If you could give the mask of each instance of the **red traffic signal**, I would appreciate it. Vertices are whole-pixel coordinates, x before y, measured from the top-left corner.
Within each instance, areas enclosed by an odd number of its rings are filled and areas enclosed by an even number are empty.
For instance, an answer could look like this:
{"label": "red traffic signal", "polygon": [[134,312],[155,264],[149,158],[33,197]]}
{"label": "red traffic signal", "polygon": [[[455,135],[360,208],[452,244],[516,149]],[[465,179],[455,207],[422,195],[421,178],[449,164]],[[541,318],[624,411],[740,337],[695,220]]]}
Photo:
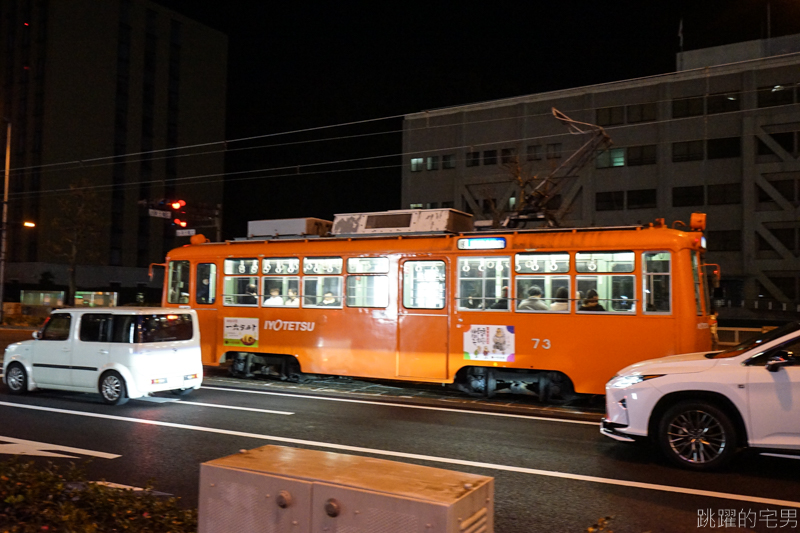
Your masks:
{"label": "red traffic signal", "polygon": [[177,218],[173,220],[174,224],[179,226],[182,227],[186,227],[187,225],[187,221],[183,221]]}
{"label": "red traffic signal", "polygon": [[175,210],[177,210],[185,206],[186,202],[183,200],[177,200],[170,202],[170,206]]}

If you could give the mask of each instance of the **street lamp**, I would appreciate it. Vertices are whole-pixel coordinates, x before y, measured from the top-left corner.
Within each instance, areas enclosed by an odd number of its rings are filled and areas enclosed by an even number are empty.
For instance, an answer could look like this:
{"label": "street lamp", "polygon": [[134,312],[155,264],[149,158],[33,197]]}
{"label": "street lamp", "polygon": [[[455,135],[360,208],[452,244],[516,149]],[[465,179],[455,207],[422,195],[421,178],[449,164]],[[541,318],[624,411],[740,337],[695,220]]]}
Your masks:
{"label": "street lamp", "polygon": [[7,225],[8,207],[9,185],[10,158],[11,150],[11,139],[12,125],[10,120],[7,120],[7,126],[5,167],[4,188],[2,216],[2,226],[0,230],[0,325],[4,320],[4,296],[6,252],[7,246]]}

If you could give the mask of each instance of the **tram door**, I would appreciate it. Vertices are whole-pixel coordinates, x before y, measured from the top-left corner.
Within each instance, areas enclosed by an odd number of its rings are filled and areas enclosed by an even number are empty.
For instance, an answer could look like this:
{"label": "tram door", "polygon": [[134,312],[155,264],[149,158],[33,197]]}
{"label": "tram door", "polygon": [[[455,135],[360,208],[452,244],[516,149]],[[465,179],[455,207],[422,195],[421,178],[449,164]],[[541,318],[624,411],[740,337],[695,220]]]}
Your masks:
{"label": "tram door", "polygon": [[446,293],[447,258],[435,259],[407,260],[402,263],[402,271],[398,315],[398,357],[397,372],[399,377],[411,377],[437,379],[447,379],[448,337],[448,301]]}
{"label": "tram door", "polygon": [[196,267],[194,281],[194,308],[197,312],[201,333],[201,348],[204,364],[215,364],[219,362],[219,358],[216,353],[217,341],[217,332],[223,328],[218,322],[224,320],[218,311],[218,307],[222,302],[218,301],[217,280],[217,268],[215,263],[198,263]]}

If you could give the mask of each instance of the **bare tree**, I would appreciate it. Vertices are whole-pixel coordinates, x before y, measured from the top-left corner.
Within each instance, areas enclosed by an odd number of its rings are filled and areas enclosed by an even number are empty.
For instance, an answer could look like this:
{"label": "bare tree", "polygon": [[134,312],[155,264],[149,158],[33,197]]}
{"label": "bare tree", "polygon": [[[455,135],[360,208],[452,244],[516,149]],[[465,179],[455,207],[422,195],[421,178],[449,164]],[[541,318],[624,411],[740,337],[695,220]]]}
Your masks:
{"label": "bare tree", "polygon": [[84,264],[97,262],[100,256],[96,241],[102,235],[107,224],[97,213],[97,208],[102,202],[101,197],[85,178],[70,184],[70,190],[56,200],[57,212],[52,226],[58,237],[52,240],[51,251],[54,257],[68,263],[68,293],[65,299],[66,305],[74,305],[74,298],[76,290],[76,271],[79,263]]}

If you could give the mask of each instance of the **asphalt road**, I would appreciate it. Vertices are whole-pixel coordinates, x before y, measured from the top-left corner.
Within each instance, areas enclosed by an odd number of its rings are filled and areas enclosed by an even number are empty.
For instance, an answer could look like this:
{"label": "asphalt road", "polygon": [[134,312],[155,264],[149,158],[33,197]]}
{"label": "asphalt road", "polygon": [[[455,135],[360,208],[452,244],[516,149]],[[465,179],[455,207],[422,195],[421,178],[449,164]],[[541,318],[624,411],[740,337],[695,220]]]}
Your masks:
{"label": "asphalt road", "polygon": [[[350,392],[279,388],[267,383],[241,382],[210,376],[199,391],[179,400],[166,394],[149,401],[133,400],[121,407],[105,406],[96,395],[41,391],[21,397],[0,393],[0,453],[29,453],[35,461],[86,462],[90,478],[139,487],[153,479],[157,490],[180,496],[185,505],[196,506],[200,463],[264,445],[272,444],[370,456],[495,477],[495,530],[502,533],[582,532],[602,516],[614,515],[610,528],[617,533],[705,531],[797,531],[800,524],[800,461],[744,454],[725,472],[700,475],[671,467],[650,447],[617,443],[598,434],[597,413],[572,413],[567,417],[551,411],[544,417],[532,407],[400,396],[392,398]],[[718,518],[721,510],[743,520],[744,527],[698,527],[698,512]],[[42,456],[50,452],[68,457]]]}

